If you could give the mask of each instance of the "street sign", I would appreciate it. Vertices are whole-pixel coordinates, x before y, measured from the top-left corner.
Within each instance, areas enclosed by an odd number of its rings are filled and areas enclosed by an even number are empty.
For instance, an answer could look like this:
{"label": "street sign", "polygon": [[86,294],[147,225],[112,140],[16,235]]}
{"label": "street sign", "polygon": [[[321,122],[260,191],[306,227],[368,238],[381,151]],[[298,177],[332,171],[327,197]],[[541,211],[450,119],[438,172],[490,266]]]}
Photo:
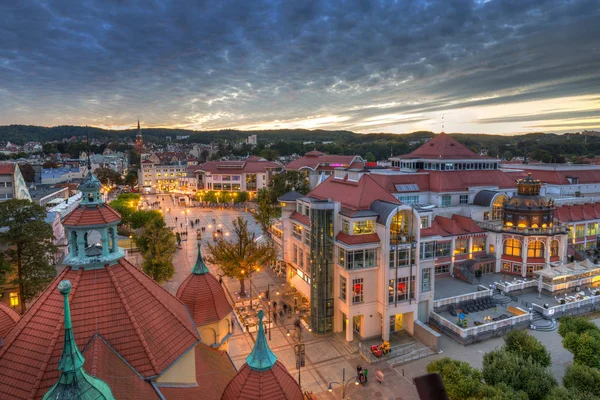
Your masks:
{"label": "street sign", "polygon": [[298,369],[301,367],[305,367],[305,345],[303,344],[295,344],[294,349],[296,357],[296,368]]}

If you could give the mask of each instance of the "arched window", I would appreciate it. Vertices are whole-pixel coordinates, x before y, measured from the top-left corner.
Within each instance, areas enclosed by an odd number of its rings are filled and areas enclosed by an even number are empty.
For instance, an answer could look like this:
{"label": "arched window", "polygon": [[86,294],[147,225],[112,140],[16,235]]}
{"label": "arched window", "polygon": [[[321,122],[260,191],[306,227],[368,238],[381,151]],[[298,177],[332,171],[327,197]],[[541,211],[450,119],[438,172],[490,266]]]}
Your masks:
{"label": "arched window", "polygon": [[503,207],[506,201],[507,201],[507,197],[503,194],[498,194],[495,198],[492,205],[492,220],[497,220],[502,219],[503,215]]}
{"label": "arched window", "polygon": [[533,241],[528,244],[528,248],[527,257],[532,258],[543,258],[544,256],[544,244],[540,241]]}
{"label": "arched window", "polygon": [[551,245],[550,252],[550,256],[553,257],[558,257],[559,253],[559,241],[557,240],[552,240]]}
{"label": "arched window", "polygon": [[504,254],[512,256],[516,256],[521,257],[522,242],[516,239],[507,239],[504,243]]}

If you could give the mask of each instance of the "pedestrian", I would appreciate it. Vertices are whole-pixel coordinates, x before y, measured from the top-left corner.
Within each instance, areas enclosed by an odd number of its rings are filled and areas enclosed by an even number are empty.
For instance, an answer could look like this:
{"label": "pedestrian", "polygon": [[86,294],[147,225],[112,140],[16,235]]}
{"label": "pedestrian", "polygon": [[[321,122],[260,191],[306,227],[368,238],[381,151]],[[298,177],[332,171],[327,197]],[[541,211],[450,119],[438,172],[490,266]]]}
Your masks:
{"label": "pedestrian", "polygon": [[287,313],[288,306],[287,303],[283,303],[283,310],[286,315]]}
{"label": "pedestrian", "polygon": [[362,367],[359,365],[357,365],[357,378],[361,378],[360,377],[362,371]]}
{"label": "pedestrian", "polygon": [[275,302],[274,300],[272,304],[273,304],[273,309],[276,310],[277,304],[276,300]]}
{"label": "pedestrian", "polygon": [[231,322],[231,331],[233,334],[235,326],[235,321],[232,317]]}
{"label": "pedestrian", "polygon": [[384,379],[384,375],[382,371],[381,370],[377,370],[376,374],[378,382],[381,384],[383,383]]}
{"label": "pedestrian", "polygon": [[273,321],[276,325],[277,321],[277,314],[275,311],[273,314]]}
{"label": "pedestrian", "polygon": [[364,369],[363,373],[364,377],[364,380],[365,384],[368,383],[368,369]]}
{"label": "pedestrian", "polygon": [[283,319],[283,315],[284,315],[283,311],[280,310],[279,313],[280,319]]}

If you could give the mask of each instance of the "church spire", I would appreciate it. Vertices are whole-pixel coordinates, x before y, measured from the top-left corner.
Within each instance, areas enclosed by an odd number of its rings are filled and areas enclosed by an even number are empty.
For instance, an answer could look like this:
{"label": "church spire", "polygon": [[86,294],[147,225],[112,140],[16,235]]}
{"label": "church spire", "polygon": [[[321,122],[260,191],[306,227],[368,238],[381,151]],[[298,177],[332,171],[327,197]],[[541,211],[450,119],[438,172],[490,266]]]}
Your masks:
{"label": "church spire", "polygon": [[202,242],[198,241],[198,246],[197,259],[195,264],[192,270],[192,274],[199,275],[203,275],[210,272],[209,271],[209,270],[205,264],[202,257],[201,250],[201,243]]}
{"label": "church spire", "polygon": [[85,398],[103,400],[115,400],[110,388],[105,382],[86,373],[83,366],[85,360],[78,348],[74,338],[68,297],[72,287],[70,280],[63,280],[58,285],[58,289],[64,298],[64,327],[65,329],[63,351],[59,362],[58,368],[61,373],[59,379],[44,396],[42,400],[61,400]]}
{"label": "church spire", "polygon": [[245,359],[248,365],[251,369],[258,371],[263,371],[270,370],[278,359],[268,346],[264,331],[263,324],[264,313],[261,309],[258,313],[259,322],[258,325],[258,332],[255,344],[253,349],[249,356]]}

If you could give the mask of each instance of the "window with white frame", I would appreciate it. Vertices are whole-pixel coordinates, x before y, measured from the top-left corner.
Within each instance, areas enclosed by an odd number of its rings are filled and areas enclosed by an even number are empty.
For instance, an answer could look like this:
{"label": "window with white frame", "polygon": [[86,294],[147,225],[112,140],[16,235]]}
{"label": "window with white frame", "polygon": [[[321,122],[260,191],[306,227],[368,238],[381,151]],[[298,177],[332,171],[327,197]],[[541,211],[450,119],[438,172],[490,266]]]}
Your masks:
{"label": "window with white frame", "polygon": [[346,253],[345,249],[342,248],[338,246],[338,251],[337,262],[339,266],[345,267]]}
{"label": "window with white frame", "polygon": [[350,223],[348,220],[344,219],[342,219],[342,232],[348,234],[350,234]]}
{"label": "window with white frame", "polygon": [[420,253],[419,257],[421,260],[433,258],[435,253],[436,243],[434,242],[426,242],[420,244]]}
{"label": "window with white frame", "polygon": [[468,204],[468,198],[469,198],[468,194],[462,194],[461,196],[460,194],[459,202],[461,205],[465,205]]}
{"label": "window with white frame", "polygon": [[420,227],[421,229],[430,227],[429,226],[429,216],[421,216],[420,219]]}
{"label": "window with white frame", "polygon": [[395,268],[396,266],[400,267],[404,267],[409,266],[409,254],[412,259],[414,265],[415,254],[414,256],[414,251],[410,252],[412,251],[407,247],[402,248],[397,249],[399,250],[393,249],[390,250],[390,260],[389,264],[390,268]]}
{"label": "window with white frame", "polygon": [[436,257],[446,257],[451,255],[451,241],[447,241],[445,242],[437,242],[436,247]]}
{"label": "window with white frame", "polygon": [[295,243],[293,246],[293,262],[297,264],[298,262],[298,247]]}
{"label": "window with white frame", "polygon": [[449,195],[443,195],[441,198],[441,206],[444,207],[449,207],[451,204],[451,196]]}
{"label": "window with white frame", "polygon": [[422,270],[421,277],[421,290],[422,292],[426,292],[431,290],[431,268],[426,268]]}
{"label": "window with white frame", "polygon": [[366,220],[364,221],[358,221],[353,223],[353,234],[355,235],[370,234],[374,232],[374,221],[372,220]]}
{"label": "window with white frame", "polygon": [[485,211],[483,214],[483,220],[486,221],[490,220],[490,213],[489,211]]}
{"label": "window with white frame", "polygon": [[311,241],[310,237],[310,233],[309,230],[304,230],[304,243],[308,245],[310,245]]}
{"label": "window with white frame", "polygon": [[448,264],[446,265],[440,265],[435,267],[435,274],[437,275],[444,274],[448,274],[450,271],[450,265]]}
{"label": "window with white frame", "polygon": [[477,237],[473,237],[472,240],[472,247],[471,251],[474,252],[478,252],[485,251],[486,245],[486,236],[481,236]]}
{"label": "window with white frame", "polygon": [[368,249],[364,250],[345,251],[345,268],[350,270],[375,267],[377,264],[377,249]]}
{"label": "window with white frame", "polygon": [[340,275],[340,294],[339,298],[345,302],[346,302],[347,297],[347,282],[345,277]]}
{"label": "window with white frame", "polygon": [[352,293],[353,291],[352,303],[355,304],[362,303],[364,299],[363,295],[364,291],[364,287],[363,278],[359,278],[357,279],[353,279],[352,282]]}
{"label": "window with white frame", "polygon": [[418,195],[416,196],[401,196],[397,197],[399,201],[405,204],[417,204],[419,201],[419,197]]}
{"label": "window with white frame", "polygon": [[301,214],[303,213],[303,204],[299,202],[298,202],[296,206],[297,206],[297,210],[296,211]]}
{"label": "window with white frame", "polygon": [[292,236],[298,240],[302,240],[302,228],[300,225],[293,223],[292,226]]}
{"label": "window with white frame", "polygon": [[455,239],[455,245],[454,254],[464,254],[468,253],[468,238],[463,238],[459,239]]}
{"label": "window with white frame", "polygon": [[298,259],[299,263],[299,266],[302,268],[304,268],[304,253],[302,249],[299,249]]}

